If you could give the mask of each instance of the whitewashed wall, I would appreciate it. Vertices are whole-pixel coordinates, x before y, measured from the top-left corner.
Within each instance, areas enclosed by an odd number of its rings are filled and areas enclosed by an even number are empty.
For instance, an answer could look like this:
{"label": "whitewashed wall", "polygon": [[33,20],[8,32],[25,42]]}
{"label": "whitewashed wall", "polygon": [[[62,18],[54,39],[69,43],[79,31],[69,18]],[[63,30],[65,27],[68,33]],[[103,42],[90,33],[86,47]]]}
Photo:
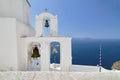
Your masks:
{"label": "whitewashed wall", "polygon": [[71,38],[69,37],[37,37],[39,38],[35,37],[25,37],[27,38],[23,38],[20,40],[24,43],[21,44],[23,45],[22,48],[21,52],[22,58],[22,62],[24,65],[24,69],[27,69],[28,59],[28,54],[29,56],[28,51],[29,47],[30,49],[29,45],[33,42],[37,42],[41,44],[41,54],[40,52],[41,56],[41,71],[49,71],[50,69],[50,43],[54,41],[56,41],[60,43],[60,63],[61,71],[70,71],[72,65],[72,61],[71,48]]}
{"label": "whitewashed wall", "polygon": [[81,72],[0,72],[0,79],[3,80],[120,80],[120,72],[100,72],[102,73],[98,72],[86,72],[88,73],[84,72],[80,73]]}
{"label": "whitewashed wall", "polygon": [[36,33],[36,37],[41,37],[45,34],[44,31],[44,24],[43,24],[45,19],[50,19],[50,37],[55,37],[59,35],[57,35],[58,33],[58,23],[57,16],[52,15],[51,13],[45,12],[43,13],[39,14],[41,15],[36,15],[36,23],[35,21],[36,29],[35,27]]}
{"label": "whitewashed wall", "polygon": [[31,25],[31,21],[30,8],[29,4],[25,1],[27,0],[0,0],[0,17],[10,17],[15,18],[19,21],[24,23],[27,24]]}
{"label": "whitewashed wall", "polygon": [[4,70],[2,71],[7,70],[17,70],[17,56],[16,58],[17,54],[17,43],[16,28],[16,19],[14,18],[1,18],[0,16],[0,70]]}
{"label": "whitewashed wall", "polygon": [[22,57],[21,52],[21,48],[23,45],[22,46],[20,38],[24,36],[24,37],[27,36],[34,36],[35,32],[33,28],[31,26],[31,21],[30,6],[26,0],[0,0],[0,49],[1,47],[0,52],[0,70],[21,70],[21,66],[23,70],[23,68],[21,62]]}
{"label": "whitewashed wall", "polygon": [[0,17],[0,70],[6,71],[6,70],[10,71],[8,70],[18,70],[22,69],[20,67],[22,66],[21,62],[22,58],[21,53],[21,47],[23,47],[23,46],[20,39],[22,38],[20,37],[27,36],[34,36],[35,31],[34,30],[33,28],[28,25],[27,25],[16,20],[16,18],[10,18]]}
{"label": "whitewashed wall", "polygon": [[[31,27],[30,26],[25,24],[18,21],[16,23],[16,27],[17,39],[17,43],[18,53],[17,51],[18,56],[16,56],[18,59],[18,70],[25,70],[25,69],[23,65],[25,65],[25,63],[22,63],[22,61],[24,57],[24,55],[21,54],[24,54],[22,52],[23,46],[24,48],[24,42],[23,45],[21,39],[22,37],[26,37],[30,36],[28,37],[36,35],[35,34],[35,30]],[[26,58],[27,58],[27,57],[26,56]]]}

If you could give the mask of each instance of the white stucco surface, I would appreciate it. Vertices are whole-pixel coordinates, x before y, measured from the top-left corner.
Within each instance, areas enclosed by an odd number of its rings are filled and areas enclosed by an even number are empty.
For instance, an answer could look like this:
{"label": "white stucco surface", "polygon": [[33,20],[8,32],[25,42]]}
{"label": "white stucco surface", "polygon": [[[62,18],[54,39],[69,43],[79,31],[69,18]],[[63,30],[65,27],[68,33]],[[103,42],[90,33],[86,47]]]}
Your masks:
{"label": "white stucco surface", "polygon": [[45,72],[41,71],[40,72],[36,71],[37,72],[33,71],[35,72],[0,72],[0,79],[3,80],[120,80],[120,72],[112,72],[114,71],[108,72],[47,72],[49,71]]}
{"label": "white stucco surface", "polygon": [[19,21],[24,23],[25,24],[31,25],[31,18],[30,11],[30,7],[26,0],[0,0],[0,17],[6,17],[15,18]]}
{"label": "white stucco surface", "polygon": [[1,25],[0,30],[0,49],[1,47],[0,52],[0,70],[6,71],[9,70],[7,71],[16,70],[20,70],[24,68],[25,67],[21,66],[25,64],[21,64],[21,60],[23,56],[21,54],[22,50],[21,52],[21,48],[23,45],[21,43],[21,37],[30,36],[34,36],[35,32],[35,31],[31,26],[31,20],[30,7],[29,3],[25,0],[0,0],[0,27]]}
{"label": "white stucco surface", "polygon": [[51,37],[55,37],[59,35],[57,35],[58,33],[58,23],[57,16],[51,15],[53,14],[46,12],[41,13],[40,15],[36,15],[36,22],[35,20],[36,29],[35,27],[36,33],[36,37],[40,37],[44,36],[45,32],[44,31],[44,20],[47,19],[51,21],[49,21],[50,23],[49,22],[50,28],[50,32],[49,36]]}
{"label": "white stucco surface", "polygon": [[0,70],[19,70],[22,65],[21,62],[21,57],[23,57],[19,54],[21,54],[21,49],[22,45],[21,44],[21,40],[20,40],[22,36],[33,36],[34,34],[34,30],[32,28],[25,24],[21,22],[20,22],[16,20],[18,19],[14,18],[0,17],[0,27],[1,25],[0,34],[0,49],[1,47],[0,52]]}
{"label": "white stucco surface", "polygon": [[16,27],[16,19],[14,18],[1,18],[0,16],[0,27],[2,27],[0,30],[0,70],[4,70],[2,71],[7,70],[17,70],[17,60],[18,62],[17,57],[17,42]]}
{"label": "white stucco surface", "polygon": [[22,57],[21,61],[24,67],[23,69],[27,69],[28,65],[27,67],[29,60],[28,62],[29,58],[30,54],[31,56],[31,52],[29,51],[30,47],[33,47],[28,45],[32,44],[30,43],[36,42],[40,44],[41,46],[41,51],[40,49],[41,58],[40,56],[41,60],[41,71],[49,71],[50,69],[50,43],[56,41],[54,42],[59,42],[60,44],[60,63],[61,71],[70,71],[72,63],[71,47],[71,38],[69,37],[24,37],[26,38],[21,38],[22,43],[21,44],[23,45],[21,55],[22,55],[21,59]]}
{"label": "white stucco surface", "polygon": [[22,49],[24,46],[24,42],[22,45],[21,37],[29,37],[27,36],[31,37],[29,36],[34,36],[35,32],[35,30],[30,26],[21,22],[17,21],[16,24],[16,31],[17,39],[17,43],[18,53],[17,51],[18,57],[17,55],[18,61],[18,68],[19,70],[23,70],[26,68],[23,67],[24,63],[22,63],[22,58],[25,56],[20,54],[22,54],[22,50],[24,49]]}
{"label": "white stucco surface", "polygon": [[[69,72],[109,72],[113,70],[108,70],[102,67],[101,66],[101,71],[100,70],[100,66],[96,66],[88,65],[73,65],[72,63],[71,70]],[[61,69],[60,64],[56,64],[52,63],[54,64],[50,64],[50,71],[61,71]],[[55,67],[54,68],[54,66],[55,66]]]}

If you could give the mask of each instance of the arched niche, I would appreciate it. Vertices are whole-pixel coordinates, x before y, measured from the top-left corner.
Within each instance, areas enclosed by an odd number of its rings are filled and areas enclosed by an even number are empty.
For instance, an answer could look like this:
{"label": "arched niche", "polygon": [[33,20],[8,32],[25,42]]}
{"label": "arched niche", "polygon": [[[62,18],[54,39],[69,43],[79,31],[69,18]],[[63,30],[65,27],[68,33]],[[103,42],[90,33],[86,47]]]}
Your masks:
{"label": "arched niche", "polygon": [[53,37],[57,36],[57,31],[58,33],[57,28],[58,27],[57,23],[58,25],[57,20],[57,16],[52,15],[51,13],[45,12],[37,16],[36,17],[36,23],[35,21],[36,26],[35,31],[36,29],[36,37],[43,37],[45,33],[44,34],[44,29],[45,25],[44,27],[45,23],[44,25],[45,22],[43,21],[48,20],[49,21],[49,25],[50,29],[49,37]]}
{"label": "arched niche", "polygon": [[[28,47],[28,56],[27,60],[28,64],[28,70],[31,71],[39,71],[40,69],[40,61],[41,53],[40,55],[41,51],[41,47],[40,43],[36,42],[31,42]],[[33,53],[34,54],[36,50],[37,50],[37,51],[39,55],[40,56],[35,57],[37,56],[34,57]]]}
{"label": "arched niche", "polygon": [[50,27],[51,20],[48,18],[44,18],[43,23],[43,27],[44,25],[43,30],[43,36],[46,37],[50,37],[50,29],[51,25]]}
{"label": "arched niche", "polygon": [[54,41],[50,43],[50,68],[53,70],[61,70],[60,63],[60,54],[61,56],[60,52],[61,54],[60,49],[60,42],[58,42]]}

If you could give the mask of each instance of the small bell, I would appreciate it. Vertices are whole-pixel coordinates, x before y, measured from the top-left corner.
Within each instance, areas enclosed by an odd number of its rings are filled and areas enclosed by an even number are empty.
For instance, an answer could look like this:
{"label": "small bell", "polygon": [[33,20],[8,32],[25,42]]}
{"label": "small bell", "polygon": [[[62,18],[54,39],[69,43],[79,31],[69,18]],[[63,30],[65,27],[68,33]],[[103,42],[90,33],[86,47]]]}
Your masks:
{"label": "small bell", "polygon": [[45,23],[45,27],[47,27],[48,29],[49,25],[48,20],[46,20]]}
{"label": "small bell", "polygon": [[55,46],[54,46],[52,51],[54,55],[56,55],[58,51],[57,50]]}
{"label": "small bell", "polygon": [[40,57],[39,51],[36,45],[34,49],[33,48],[33,53],[31,57],[33,58],[37,58]]}
{"label": "small bell", "polygon": [[[54,63],[56,63],[56,55],[58,52],[56,46],[54,45],[52,50],[54,57]],[[54,67],[56,67],[55,65]]]}

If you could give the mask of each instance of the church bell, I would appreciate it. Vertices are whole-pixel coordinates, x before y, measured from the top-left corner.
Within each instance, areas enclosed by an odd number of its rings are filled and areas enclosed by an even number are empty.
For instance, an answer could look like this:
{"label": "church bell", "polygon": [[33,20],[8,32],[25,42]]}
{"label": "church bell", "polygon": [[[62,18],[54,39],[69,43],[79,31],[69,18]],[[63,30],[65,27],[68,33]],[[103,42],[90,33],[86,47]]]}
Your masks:
{"label": "church bell", "polygon": [[56,46],[55,48],[54,46],[52,51],[55,56],[57,53],[57,51]]}
{"label": "church bell", "polygon": [[49,23],[47,19],[45,22],[45,27],[49,28],[47,27],[49,27]]}
{"label": "church bell", "polygon": [[40,57],[39,51],[36,45],[33,50],[33,53],[31,57],[33,58],[37,58]]}

